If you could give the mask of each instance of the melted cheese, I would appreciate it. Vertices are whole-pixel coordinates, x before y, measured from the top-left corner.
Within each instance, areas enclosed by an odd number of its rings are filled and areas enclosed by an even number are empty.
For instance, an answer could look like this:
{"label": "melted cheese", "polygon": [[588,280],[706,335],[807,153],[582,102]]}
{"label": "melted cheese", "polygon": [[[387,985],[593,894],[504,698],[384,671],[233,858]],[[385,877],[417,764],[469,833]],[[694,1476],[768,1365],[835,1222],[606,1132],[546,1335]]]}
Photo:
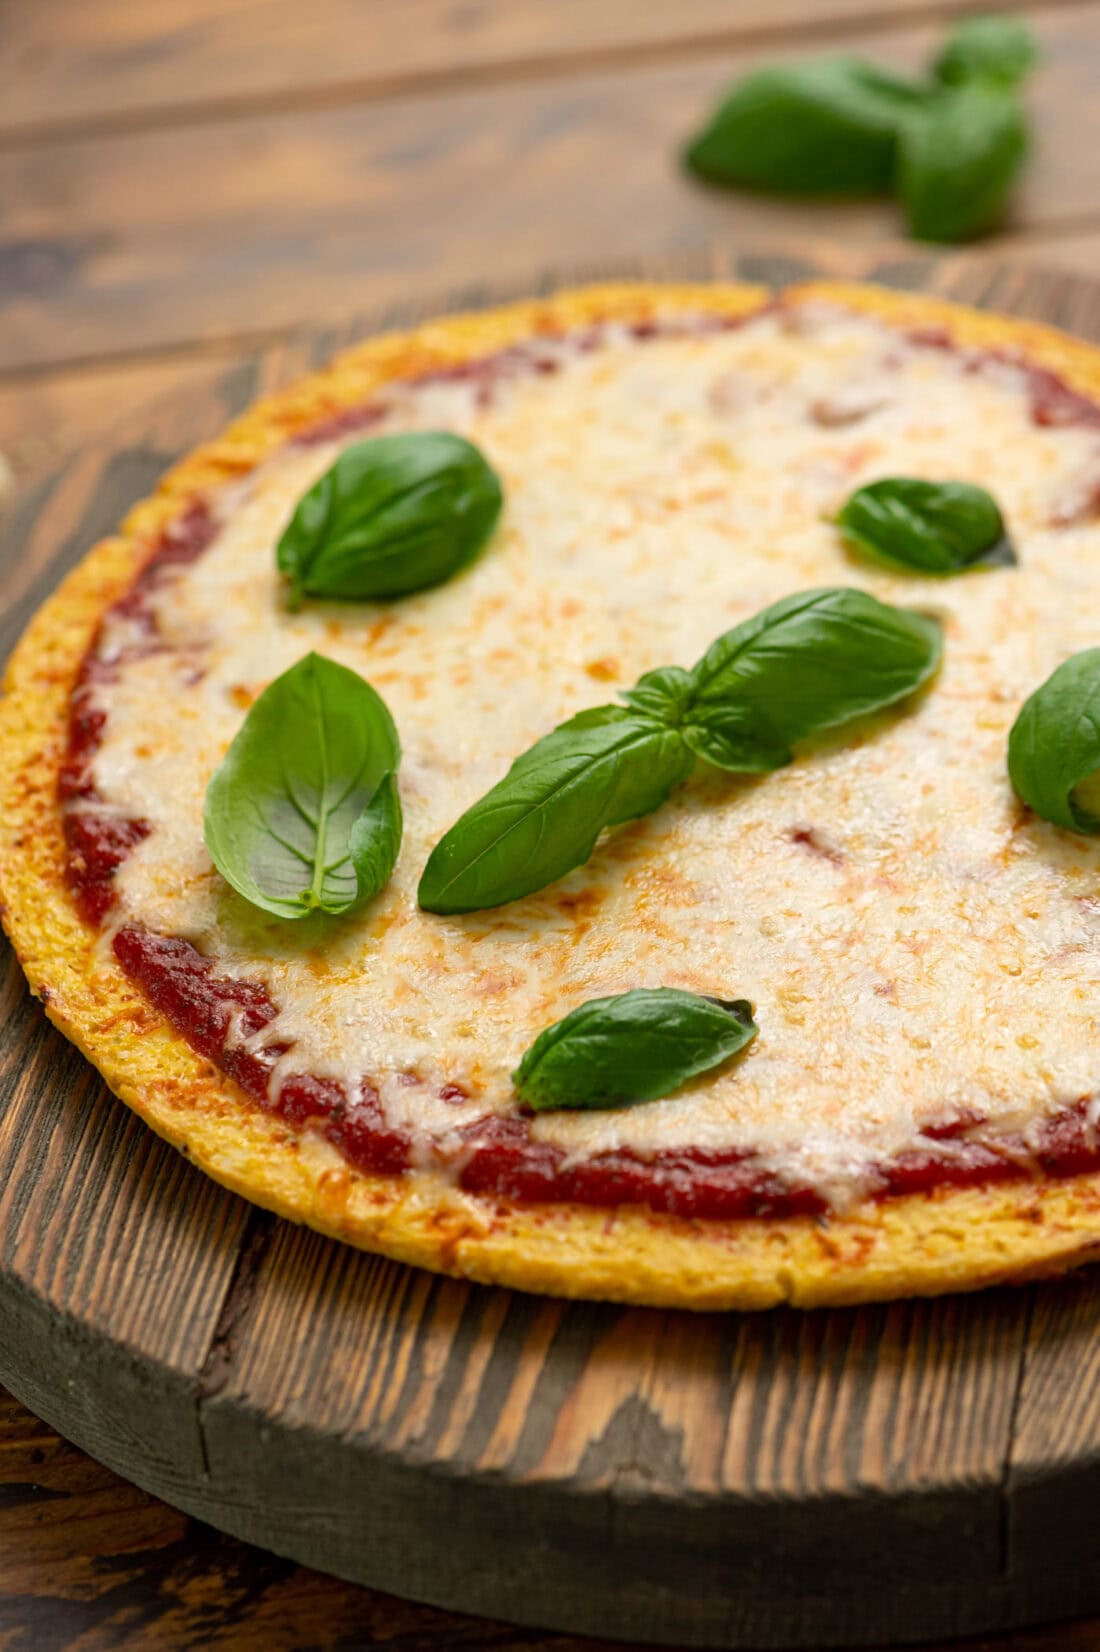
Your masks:
{"label": "melted cheese", "polygon": [[[1098,641],[1100,526],[1051,526],[1098,464],[1095,432],[1033,426],[1023,374],[1003,364],[968,373],[952,353],[911,346],[875,323],[833,312],[791,327],[768,315],[733,333],[634,342],[616,333],[590,354],[558,349],[559,372],[498,383],[487,407],[462,383],[397,388],[385,429],[452,427],[479,443],[503,477],[507,503],[500,530],[477,564],[445,586],[390,606],[311,604],[293,617],[282,609],[272,550],[297,497],[332,463],[340,444],[284,450],[216,504],[225,525],[210,551],[164,586],[155,606],[168,651],[130,664],[102,695],[109,717],[95,777],[108,804],[154,825],[118,877],[122,916],[193,940],[227,972],[263,978],[283,1012],[265,1037],[293,1044],[278,1070],[375,1077],[390,1119],[434,1135],[514,1103],[508,1075],[539,1030],[587,997],[667,984],[754,1002],[761,1031],[745,1060],[664,1100],[626,1111],[541,1116],[534,1132],[578,1155],[626,1145],[645,1155],[684,1145],[755,1148],[767,1168],[812,1183],[839,1205],[858,1195],[869,1166],[919,1142],[921,1128],[972,1108],[996,1131],[1025,1128],[1096,1087],[1100,1036],[1100,847],[1022,820],[1005,776],[1005,740],[1021,700],[1070,652]],[[658,664],[691,664],[716,635],[789,591],[846,583],[940,615],[946,630],[946,667],[919,707],[819,741],[788,769],[759,780],[725,776],[704,767],[654,816],[606,835],[589,864],[538,895],[496,911],[443,919],[417,910],[416,883],[433,843],[534,738]],[[350,918],[281,924],[247,908],[214,873],[201,838],[203,790],[255,693],[312,647],[358,670],[386,697],[402,734],[405,841],[396,874],[381,898]],[[893,576],[848,558],[827,518],[859,483],[894,473],[978,480],[1002,502],[1022,565],[942,582]],[[446,1079],[471,1092],[458,1107],[435,1096]]]}

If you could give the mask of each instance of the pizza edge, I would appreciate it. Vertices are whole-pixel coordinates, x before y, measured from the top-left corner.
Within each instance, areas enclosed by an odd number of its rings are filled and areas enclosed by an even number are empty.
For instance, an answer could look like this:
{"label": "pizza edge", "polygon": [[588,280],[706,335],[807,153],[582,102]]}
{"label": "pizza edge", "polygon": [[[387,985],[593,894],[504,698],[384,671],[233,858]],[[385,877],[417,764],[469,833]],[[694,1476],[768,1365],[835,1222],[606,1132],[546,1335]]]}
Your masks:
{"label": "pizza edge", "polygon": [[[641,321],[670,310],[748,314],[773,300],[769,289],[739,284],[630,283],[589,287],[487,312],[454,316],[356,346],[307,379],[258,403],[217,439],[201,446],[166,474],[156,494],[131,510],[118,534],[96,545],[34,616],[9,662],[0,716],[0,917],[31,987],[53,1021],[142,1119],[222,1185],[292,1220],[396,1260],[479,1281],[558,1295],[697,1309],[757,1309],[785,1302],[807,1307],[957,1291],[1056,1274],[1100,1256],[1100,1176],[938,1191],[863,1205],[842,1216],[719,1221],[678,1218],[631,1206],[611,1209],[562,1203],[530,1205],[467,1194],[433,1172],[396,1177],[368,1176],[339,1161],[331,1149],[266,1113],[172,1030],[78,917],[68,892],[56,784],[66,742],[69,692],[101,614],[127,589],[159,532],[194,494],[244,475],[295,432],[366,399],[385,382],[490,352],[544,330],[570,329],[599,320]],[[1047,326],[985,314],[940,299],[845,283],[814,282],[788,289],[780,298],[839,303],[900,328],[942,328],[958,345],[1010,350],[1100,398],[1100,352]]]}

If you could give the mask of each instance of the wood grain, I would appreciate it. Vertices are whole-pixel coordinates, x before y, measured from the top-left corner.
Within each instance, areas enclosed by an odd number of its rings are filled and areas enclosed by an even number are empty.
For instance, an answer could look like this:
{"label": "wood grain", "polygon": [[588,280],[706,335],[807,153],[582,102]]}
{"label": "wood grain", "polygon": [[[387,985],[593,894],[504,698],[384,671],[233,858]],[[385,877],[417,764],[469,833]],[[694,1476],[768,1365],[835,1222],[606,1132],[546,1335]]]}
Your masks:
{"label": "wood grain", "polygon": [[[0,155],[0,371],[269,331],[303,320],[353,312],[398,292],[421,293],[480,279],[488,269],[502,280],[547,264],[563,268],[596,252],[610,258],[789,234],[869,241],[897,234],[898,220],[890,204],[797,204],[705,189],[679,174],[675,152],[725,80],[766,55],[761,51],[713,52],[681,62],[650,64],[287,114],[272,113],[133,134],[47,142]],[[1030,233],[1095,223],[1095,91],[1100,5],[1057,6],[1036,16],[1045,64],[1033,91],[1040,146],[1018,200],[1015,226]],[[924,60],[941,30],[921,27],[878,36],[847,32],[842,44],[902,67]]]}
{"label": "wood grain", "polygon": [[524,5],[511,0],[402,0],[399,6],[376,0],[318,0],[306,7],[279,0],[162,0],[142,7],[128,0],[40,0],[0,9],[0,137],[37,138],[62,128],[151,125],[227,113],[258,104],[301,107],[388,94],[424,83],[437,86],[486,74],[571,71],[601,59],[620,62],[768,40],[795,26],[800,37],[828,41],[846,26],[872,27],[927,16],[937,18],[967,9],[966,0],[726,0],[682,0],[678,6],[637,5],[636,0],[566,0]]}
{"label": "wood grain", "polygon": [[[695,1317],[513,1296],[407,1270],[273,1220],[212,1187],[140,1127],[29,1004],[10,968],[0,1018],[0,1371],[22,1398],[113,1467],[235,1536],[404,1594],[530,1622],[691,1645],[819,1646],[982,1630],[1100,1605],[1089,1518],[1096,1505],[1100,1410],[1092,1395],[1100,1295],[1096,1272],[1051,1288],[833,1313]],[[331,331],[274,345],[213,377],[43,481],[26,499],[7,549],[6,631],[179,449],[212,432],[238,407],[345,341]],[[186,1645],[206,1589],[254,1642],[301,1630],[323,1583],[166,1515],[156,1537],[152,1503],[88,1472],[102,1499],[103,1543],[123,1546],[113,1498],[134,1509],[142,1559],[95,1564],[63,1585],[109,1636],[119,1624],[102,1581],[116,1565],[122,1609]],[[1100,289],[1089,282],[960,257],[931,263],[898,248],[866,273],[1040,316],[1100,337]],[[581,1643],[440,1617],[438,1644],[577,1646]],[[36,1545],[61,1513],[30,1477],[0,1499],[0,1522],[35,1508]],[[770,252],[733,260],[734,273],[783,280],[807,273],[805,261]],[[659,271],[693,276],[723,265],[710,253]],[[406,1618],[408,1645],[429,1646],[436,1620]],[[349,1633],[337,1604],[329,1645]]]}

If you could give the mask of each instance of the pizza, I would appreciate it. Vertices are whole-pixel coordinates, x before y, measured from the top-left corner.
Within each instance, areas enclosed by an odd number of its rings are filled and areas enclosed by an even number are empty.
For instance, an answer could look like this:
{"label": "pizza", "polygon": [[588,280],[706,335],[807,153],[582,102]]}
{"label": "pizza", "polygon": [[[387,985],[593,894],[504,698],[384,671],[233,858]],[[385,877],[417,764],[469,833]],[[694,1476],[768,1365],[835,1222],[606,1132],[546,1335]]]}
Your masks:
{"label": "pizza", "polygon": [[[1100,354],[1052,329],[869,287],[815,283],[778,293],[742,285],[595,286],[370,340],[258,407],[182,462],[75,570],[33,619],[10,663],[0,719],[0,870],[5,926],[33,991],[124,1102],[217,1181],[281,1215],[406,1263],[538,1292],[705,1309],[827,1304],[953,1291],[1056,1273],[1100,1255],[1100,840],[1042,818],[1011,785],[1005,752],[1022,704],[1059,665],[1100,639]],[[689,763],[643,808],[592,815],[587,858],[514,898],[426,910],[417,888],[445,836],[535,743],[663,668],[679,682],[719,634],[824,587],[909,615],[942,637],[942,654],[897,705],[819,734],[755,773]],[[354,675],[386,705],[401,743],[393,797],[404,833],[367,899],[292,922],[249,901],[217,867],[203,826],[213,779],[271,686],[312,658]],[[448,577],[400,595],[288,600],[276,553],[296,512],[351,450],[387,437],[432,433],[469,443],[499,477],[501,504],[485,543]],[[757,1034],[741,1053],[627,1106],[527,1106],[515,1073],[545,1030],[584,1006],[641,991],[751,1007]],[[973,483],[998,501],[1012,562],[948,577],[860,555],[836,524],[847,500],[887,476]]]}

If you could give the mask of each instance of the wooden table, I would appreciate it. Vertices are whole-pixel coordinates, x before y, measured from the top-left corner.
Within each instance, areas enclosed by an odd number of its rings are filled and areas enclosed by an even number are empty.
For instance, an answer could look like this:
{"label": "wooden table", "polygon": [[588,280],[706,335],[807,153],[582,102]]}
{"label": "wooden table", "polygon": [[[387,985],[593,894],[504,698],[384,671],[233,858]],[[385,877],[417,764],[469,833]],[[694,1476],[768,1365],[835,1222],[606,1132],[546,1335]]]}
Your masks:
{"label": "wooden table", "polygon": [[[871,245],[898,235],[890,205],[800,207],[703,191],[678,173],[674,150],[723,83],[751,63],[791,50],[856,50],[901,67],[925,57],[958,0],[683,0],[674,7],[623,0],[73,0],[0,0],[0,445],[23,484],[134,409],[175,389],[211,386],[242,351],[311,322],[552,265],[566,274],[624,256],[677,251],[710,241],[829,242],[835,268],[859,267]],[[189,1521],[91,1462],[0,1391],[0,1648],[143,1646],[326,1647],[525,1647],[577,1652],[593,1643],[462,1619],[352,1588],[265,1555]],[[1030,5],[1045,59],[1033,90],[1039,151],[996,252],[1090,272],[1100,251],[1095,94],[1100,75],[1100,2]],[[1100,1648],[1100,1623],[968,1644],[978,1652]]]}

